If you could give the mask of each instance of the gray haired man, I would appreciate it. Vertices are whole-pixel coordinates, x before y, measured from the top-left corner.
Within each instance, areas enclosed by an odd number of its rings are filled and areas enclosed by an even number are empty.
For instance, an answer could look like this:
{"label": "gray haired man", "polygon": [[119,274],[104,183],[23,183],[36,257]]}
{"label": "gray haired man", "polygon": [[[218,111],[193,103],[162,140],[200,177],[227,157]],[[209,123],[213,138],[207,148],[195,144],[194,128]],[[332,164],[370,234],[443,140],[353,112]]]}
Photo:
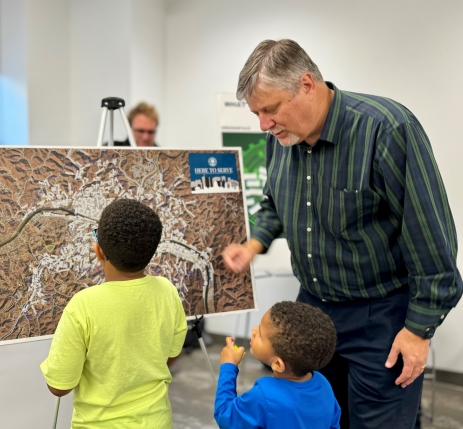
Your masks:
{"label": "gray haired man", "polygon": [[252,112],[259,117],[261,129],[269,132],[266,149],[267,177],[264,194],[251,239],[243,245],[234,244],[224,249],[223,258],[228,268],[236,272],[245,270],[256,254],[265,252],[282,231],[286,233],[294,273],[302,285],[297,300],[319,307],[331,317],[336,325],[338,340],[336,352],[331,362],[321,371],[330,381],[342,410],[341,428],[410,429],[414,427],[431,336],[462,295],[462,280],[456,265],[457,241],[455,228],[444,187],[427,136],[415,116],[401,104],[386,98],[343,91],[323,79],[318,68],[298,44],[290,40],[273,41],[267,40],[258,45],[247,61],[239,77],[237,98],[246,100]]}

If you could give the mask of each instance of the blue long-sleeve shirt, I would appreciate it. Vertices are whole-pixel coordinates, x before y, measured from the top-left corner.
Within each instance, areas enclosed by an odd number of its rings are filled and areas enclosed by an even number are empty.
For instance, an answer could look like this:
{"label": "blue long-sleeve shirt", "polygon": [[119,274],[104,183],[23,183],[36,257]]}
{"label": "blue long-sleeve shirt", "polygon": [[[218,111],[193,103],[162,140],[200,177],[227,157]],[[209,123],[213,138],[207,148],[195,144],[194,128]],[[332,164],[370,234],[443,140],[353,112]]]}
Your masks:
{"label": "blue long-sleeve shirt", "polygon": [[238,397],[236,391],[236,379],[239,371],[236,365],[229,363],[221,364],[215,403],[214,417],[221,429],[280,429],[284,427],[295,429],[309,428],[314,429],[339,429],[340,408],[335,398],[331,387],[326,379],[319,372],[314,372],[313,377],[305,382],[296,382],[284,379],[269,377],[263,377],[257,380],[253,388]]}

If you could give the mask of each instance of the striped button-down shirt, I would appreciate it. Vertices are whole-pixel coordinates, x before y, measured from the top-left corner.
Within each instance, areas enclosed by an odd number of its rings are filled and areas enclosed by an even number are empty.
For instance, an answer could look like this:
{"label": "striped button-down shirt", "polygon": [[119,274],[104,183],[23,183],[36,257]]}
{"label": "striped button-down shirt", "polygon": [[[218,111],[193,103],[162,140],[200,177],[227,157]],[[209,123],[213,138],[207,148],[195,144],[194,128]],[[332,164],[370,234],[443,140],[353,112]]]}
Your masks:
{"label": "striped button-down shirt", "polygon": [[412,113],[399,103],[385,98],[342,91],[327,82],[334,95],[320,138],[312,147],[304,143],[288,147],[281,146],[271,134],[267,138],[266,159],[268,173],[264,196],[252,236],[268,248],[274,239],[284,230],[290,247],[293,271],[304,289],[323,300],[334,302],[381,298],[408,283],[411,293],[405,326],[416,334],[430,338],[451,308],[455,306],[462,293],[462,280],[456,265],[457,241],[455,227],[442,180],[428,139],[421,125]]}

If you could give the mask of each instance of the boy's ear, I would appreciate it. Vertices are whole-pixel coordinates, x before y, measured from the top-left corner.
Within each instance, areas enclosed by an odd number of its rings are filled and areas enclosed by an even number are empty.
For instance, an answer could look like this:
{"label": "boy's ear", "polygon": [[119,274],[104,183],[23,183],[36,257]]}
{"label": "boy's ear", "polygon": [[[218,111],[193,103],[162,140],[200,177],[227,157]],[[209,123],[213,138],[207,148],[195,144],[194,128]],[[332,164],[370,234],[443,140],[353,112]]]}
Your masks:
{"label": "boy's ear", "polygon": [[271,365],[272,371],[280,373],[284,373],[286,368],[286,366],[284,362],[281,358],[277,357],[272,363]]}
{"label": "boy's ear", "polygon": [[106,259],[105,255],[99,244],[96,241],[93,245],[95,254],[96,254],[97,260],[100,262],[105,261]]}

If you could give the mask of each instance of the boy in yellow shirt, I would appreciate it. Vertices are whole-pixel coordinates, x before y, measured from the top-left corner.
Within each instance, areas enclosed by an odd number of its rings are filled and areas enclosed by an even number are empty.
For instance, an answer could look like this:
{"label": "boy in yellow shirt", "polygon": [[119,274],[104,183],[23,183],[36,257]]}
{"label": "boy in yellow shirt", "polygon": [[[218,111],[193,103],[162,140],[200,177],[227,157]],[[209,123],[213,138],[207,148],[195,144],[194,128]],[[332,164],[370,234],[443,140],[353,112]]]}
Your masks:
{"label": "boy in yellow shirt", "polygon": [[158,216],[152,209],[134,200],[123,199],[112,203],[103,210],[96,235],[98,241],[93,245],[97,259],[102,265],[106,278],[105,283],[81,291],[74,295],[64,310],[54,336],[48,358],[40,365],[49,389],[55,396],[64,396],[73,390],[74,409],[71,429],[130,428],[149,428],[172,429],[172,414],[168,394],[168,386],[172,378],[167,365],[167,360],[180,354],[187,330],[185,314],[176,287],[165,278],[145,275],[144,271],[154,254],[161,238],[162,225]]}

